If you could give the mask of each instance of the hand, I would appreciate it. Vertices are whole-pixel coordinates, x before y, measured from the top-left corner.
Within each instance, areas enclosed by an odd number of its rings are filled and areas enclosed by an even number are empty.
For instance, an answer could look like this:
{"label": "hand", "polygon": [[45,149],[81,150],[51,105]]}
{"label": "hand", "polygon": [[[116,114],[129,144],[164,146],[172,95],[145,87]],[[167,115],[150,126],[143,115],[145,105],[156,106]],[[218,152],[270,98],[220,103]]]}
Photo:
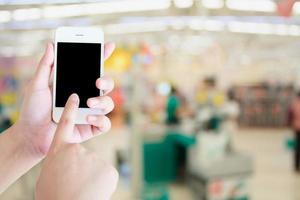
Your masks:
{"label": "hand", "polygon": [[[46,48],[44,55],[41,60],[34,76],[32,80],[29,84],[25,93],[24,101],[22,107],[19,120],[16,122],[15,127],[17,134],[24,139],[25,143],[31,148],[32,152],[43,157],[48,151],[54,135],[55,130],[57,125],[52,120],[51,114],[52,110],[52,94],[50,81],[53,69],[54,52],[53,48],[53,44],[49,43]],[[112,99],[107,96],[99,96],[88,99],[87,105],[91,108],[101,108],[103,111],[103,115],[95,116],[88,116],[88,121],[89,125],[76,125],[72,135],[69,139],[69,142],[73,142],[80,143],[93,137],[109,130],[111,125],[110,120],[104,115],[110,112],[114,106]],[[95,80],[97,88],[103,90],[105,95],[113,89],[114,85],[113,81],[110,78],[104,77],[97,80]],[[107,59],[112,53],[115,47],[114,43],[105,43],[105,59]]]}
{"label": "hand", "polygon": [[69,199],[76,200],[109,200],[116,187],[118,179],[118,172],[111,166],[102,161],[96,154],[87,151],[84,147],[79,144],[71,143],[67,142],[73,137],[74,131],[74,121],[79,103],[78,95],[74,94],[69,97],[55,134],[50,150],[43,164],[41,172],[37,182],[36,191],[36,200],[65,200]]}

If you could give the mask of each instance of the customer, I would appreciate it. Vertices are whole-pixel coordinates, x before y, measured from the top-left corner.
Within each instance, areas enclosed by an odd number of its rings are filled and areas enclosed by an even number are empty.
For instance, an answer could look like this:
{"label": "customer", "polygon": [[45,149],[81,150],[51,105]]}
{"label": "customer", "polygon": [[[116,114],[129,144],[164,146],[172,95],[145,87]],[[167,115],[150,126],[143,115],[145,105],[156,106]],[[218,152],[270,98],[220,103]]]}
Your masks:
{"label": "customer", "polygon": [[289,123],[291,126],[294,132],[295,136],[295,141],[296,145],[295,146],[294,163],[295,171],[299,172],[300,170],[300,90],[292,103],[290,108],[289,119]]}
{"label": "customer", "polygon": [[177,90],[173,85],[171,88],[171,90],[167,100],[166,109],[167,118],[166,119],[166,123],[169,125],[175,125],[180,123],[179,116],[179,108],[181,103],[180,102],[180,96]]}
{"label": "customer", "polygon": [[[88,199],[108,199],[114,190],[116,185],[117,175],[116,171],[110,165],[106,164],[93,154],[87,152],[83,147],[75,143],[80,143],[109,130],[111,125],[109,119],[104,115],[110,112],[114,106],[110,97],[106,96],[91,97],[87,103],[89,107],[96,108],[101,108],[103,115],[95,116],[90,116],[87,118],[89,125],[74,125],[73,119],[78,105],[79,99],[77,95],[72,95],[66,106],[61,122],[57,129],[57,124],[53,122],[51,117],[52,97],[50,81],[53,69],[54,53],[53,45],[50,42],[47,47],[34,76],[26,90],[23,103],[18,121],[0,136],[0,194],[21,176],[46,157],[37,186],[37,199],[45,200],[50,199],[60,200],[71,199],[75,200]],[[104,91],[105,95],[109,93],[113,88],[113,81],[106,77],[97,79],[96,84],[97,88]],[[108,58],[114,50],[114,44],[108,42],[105,46],[105,58]]]}

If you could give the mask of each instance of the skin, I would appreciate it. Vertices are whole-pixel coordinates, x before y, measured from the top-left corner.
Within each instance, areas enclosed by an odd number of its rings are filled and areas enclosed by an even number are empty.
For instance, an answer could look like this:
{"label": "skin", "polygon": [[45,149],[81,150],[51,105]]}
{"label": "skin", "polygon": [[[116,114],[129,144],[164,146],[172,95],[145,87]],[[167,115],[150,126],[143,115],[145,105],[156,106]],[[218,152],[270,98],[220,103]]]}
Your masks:
{"label": "skin", "polygon": [[[54,136],[57,125],[52,119],[51,115],[52,107],[52,100],[51,83],[53,70],[54,52],[53,43],[48,43],[46,47],[45,52],[31,81],[26,89],[23,103],[18,121],[15,124],[0,135],[0,173],[1,177],[0,182],[0,194],[21,176],[44,158],[48,152]],[[87,117],[88,125],[75,125],[72,133],[68,139],[69,143],[80,143],[109,130],[111,126],[110,120],[105,115],[113,109],[114,105],[112,99],[106,95],[113,89],[114,85],[113,80],[107,77],[103,77],[96,80],[95,87],[104,91],[104,96],[93,97],[87,100],[87,105],[91,108],[99,108],[103,111],[102,115]],[[105,43],[105,60],[111,55],[115,47],[114,43]]]}
{"label": "skin", "polygon": [[97,154],[90,152],[81,145],[77,143],[69,143],[70,140],[73,136],[73,132],[75,127],[74,123],[79,103],[79,99],[77,95],[73,94],[69,98],[60,121],[48,154],[44,162],[40,175],[37,182],[36,191],[36,200],[64,200],[68,199],[77,200],[99,200],[101,199],[105,200],[110,198],[116,187],[118,179],[118,173],[114,168],[103,161],[101,159]]}

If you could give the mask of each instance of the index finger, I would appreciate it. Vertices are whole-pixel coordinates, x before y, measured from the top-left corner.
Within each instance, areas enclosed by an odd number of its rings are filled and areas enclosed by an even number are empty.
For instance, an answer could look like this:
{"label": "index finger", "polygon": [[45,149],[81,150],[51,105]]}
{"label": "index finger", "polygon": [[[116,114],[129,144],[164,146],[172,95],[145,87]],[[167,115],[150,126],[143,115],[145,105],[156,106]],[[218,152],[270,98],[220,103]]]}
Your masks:
{"label": "index finger", "polygon": [[55,147],[62,144],[62,143],[66,143],[71,136],[72,136],[75,124],[76,115],[79,104],[79,98],[77,94],[72,94],[68,99],[58,125],[52,144],[52,147]]}

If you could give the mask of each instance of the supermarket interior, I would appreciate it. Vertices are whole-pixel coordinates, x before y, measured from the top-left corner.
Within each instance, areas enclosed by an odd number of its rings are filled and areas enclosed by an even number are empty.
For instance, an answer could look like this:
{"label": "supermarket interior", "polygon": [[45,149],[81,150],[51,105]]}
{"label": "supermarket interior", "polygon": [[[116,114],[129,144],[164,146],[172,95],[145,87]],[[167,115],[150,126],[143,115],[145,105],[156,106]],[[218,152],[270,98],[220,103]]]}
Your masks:
{"label": "supermarket interior", "polygon": [[[112,129],[107,133],[85,142],[84,146],[100,155],[106,161],[113,164],[119,173],[119,183],[111,200],[130,200],[134,199],[151,200],[300,200],[300,172],[295,169],[296,151],[298,149],[297,130],[293,122],[298,114],[300,82],[300,1],[296,0],[68,0],[0,0],[0,134],[17,121],[26,85],[33,75],[47,43],[53,41],[56,28],[63,26],[87,26],[100,27],[104,30],[105,40],[116,43],[116,48],[111,57],[105,61],[105,75],[112,77],[115,82],[115,88],[110,94],[115,104],[114,110],[108,115],[112,122]],[[0,200],[34,200],[36,180],[42,167],[38,164],[0,195]]]}

